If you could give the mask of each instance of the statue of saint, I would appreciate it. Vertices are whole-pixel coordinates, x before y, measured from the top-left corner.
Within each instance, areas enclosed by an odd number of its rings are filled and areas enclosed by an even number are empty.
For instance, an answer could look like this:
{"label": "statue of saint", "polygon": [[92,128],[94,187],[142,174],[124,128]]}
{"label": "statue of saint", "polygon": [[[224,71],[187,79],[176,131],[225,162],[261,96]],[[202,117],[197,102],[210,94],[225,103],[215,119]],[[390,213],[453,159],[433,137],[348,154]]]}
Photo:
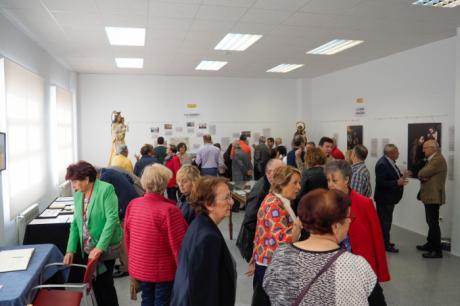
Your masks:
{"label": "statue of saint", "polygon": [[111,165],[111,161],[112,159],[116,154],[116,150],[118,145],[125,144],[125,135],[128,128],[124,121],[124,117],[121,116],[121,112],[113,111],[112,114],[112,123],[111,127],[112,137],[112,145],[111,152],[109,160],[109,166]]}

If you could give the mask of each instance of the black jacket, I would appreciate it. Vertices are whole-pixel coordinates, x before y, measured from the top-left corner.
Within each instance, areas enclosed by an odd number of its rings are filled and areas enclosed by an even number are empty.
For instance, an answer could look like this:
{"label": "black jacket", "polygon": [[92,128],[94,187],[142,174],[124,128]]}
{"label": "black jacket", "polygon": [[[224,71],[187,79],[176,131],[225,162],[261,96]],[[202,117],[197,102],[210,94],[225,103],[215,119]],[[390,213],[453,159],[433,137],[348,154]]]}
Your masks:
{"label": "black jacket", "polygon": [[381,204],[397,204],[401,200],[403,193],[403,186],[398,186],[397,182],[400,177],[395,170],[388,160],[384,155],[378,161],[375,167],[376,181],[374,197],[375,202]]}
{"label": "black jacket", "polygon": [[178,260],[178,266],[175,278],[170,306],[233,306],[235,303],[236,291],[236,275],[235,263],[227,247],[224,239],[216,224],[205,214],[199,214],[190,225],[183,240]]}
{"label": "black jacket", "polygon": [[256,226],[257,222],[257,213],[259,209],[261,204],[265,197],[269,192],[270,188],[270,184],[267,179],[265,175],[258,180],[251,190],[247,198],[245,211],[245,215],[241,226],[239,234],[237,239],[236,244],[240,251],[243,258],[248,262],[249,262],[252,256],[253,248],[253,244],[255,233]]}
{"label": "black jacket", "polygon": [[324,173],[323,167],[313,167],[307,169],[303,171],[301,181],[301,188],[297,196],[292,205],[292,208],[297,216],[297,212],[298,206],[302,197],[309,192],[315,189],[319,188],[328,189],[327,179]]}

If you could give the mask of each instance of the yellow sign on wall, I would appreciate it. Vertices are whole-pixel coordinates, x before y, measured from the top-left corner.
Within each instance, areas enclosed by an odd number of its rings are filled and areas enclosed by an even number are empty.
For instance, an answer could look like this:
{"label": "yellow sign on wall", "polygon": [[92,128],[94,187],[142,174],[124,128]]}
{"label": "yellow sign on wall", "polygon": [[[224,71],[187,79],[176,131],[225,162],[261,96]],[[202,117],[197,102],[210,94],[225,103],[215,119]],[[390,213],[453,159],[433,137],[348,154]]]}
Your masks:
{"label": "yellow sign on wall", "polygon": [[195,103],[189,103],[186,105],[188,109],[196,109],[197,108],[197,104]]}

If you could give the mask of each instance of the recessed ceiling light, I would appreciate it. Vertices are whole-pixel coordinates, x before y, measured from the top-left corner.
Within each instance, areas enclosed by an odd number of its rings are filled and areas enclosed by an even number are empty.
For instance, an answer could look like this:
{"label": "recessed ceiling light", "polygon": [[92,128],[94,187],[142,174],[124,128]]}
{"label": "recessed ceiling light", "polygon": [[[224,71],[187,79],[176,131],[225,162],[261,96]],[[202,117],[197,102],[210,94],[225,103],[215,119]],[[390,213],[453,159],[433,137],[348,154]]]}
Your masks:
{"label": "recessed ceiling light", "polygon": [[304,66],[303,64],[281,64],[268,70],[265,72],[282,73],[286,73]]}
{"label": "recessed ceiling light", "polygon": [[143,58],[115,58],[116,64],[118,68],[136,68],[138,69],[143,68],[143,64],[144,60]]}
{"label": "recessed ceiling light", "polygon": [[412,3],[412,4],[416,5],[429,6],[439,7],[450,8],[460,5],[460,0],[418,0]]}
{"label": "recessed ceiling light", "polygon": [[364,41],[358,40],[350,40],[336,39],[307,52],[307,54],[333,55],[362,43]]}
{"label": "recessed ceiling light", "polygon": [[145,28],[139,28],[117,27],[105,27],[109,42],[111,45],[124,46],[145,46]]}
{"label": "recessed ceiling light", "polygon": [[228,63],[224,61],[211,61],[203,60],[196,66],[195,70],[208,70],[215,71],[219,70]]}
{"label": "recessed ceiling light", "polygon": [[262,37],[262,35],[230,33],[229,33],[216,45],[217,46],[213,49],[218,50],[240,51],[244,51]]}

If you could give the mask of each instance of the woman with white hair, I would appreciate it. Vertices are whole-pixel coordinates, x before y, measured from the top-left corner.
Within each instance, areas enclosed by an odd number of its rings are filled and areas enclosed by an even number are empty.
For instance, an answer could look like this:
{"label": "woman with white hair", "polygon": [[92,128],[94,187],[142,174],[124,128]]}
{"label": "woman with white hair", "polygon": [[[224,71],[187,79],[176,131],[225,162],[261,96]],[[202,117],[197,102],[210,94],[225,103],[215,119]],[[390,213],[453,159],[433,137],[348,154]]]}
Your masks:
{"label": "woman with white hair", "polygon": [[172,176],[172,171],[160,164],[153,164],[144,168],[141,183],[146,192],[144,196],[131,201],[126,211],[124,227],[125,233],[124,239],[128,256],[128,269],[130,276],[139,282],[142,293],[142,306],[151,305],[169,305],[171,293],[176,271],[180,247],[187,228],[187,224],[175,202],[167,199],[163,195]]}

